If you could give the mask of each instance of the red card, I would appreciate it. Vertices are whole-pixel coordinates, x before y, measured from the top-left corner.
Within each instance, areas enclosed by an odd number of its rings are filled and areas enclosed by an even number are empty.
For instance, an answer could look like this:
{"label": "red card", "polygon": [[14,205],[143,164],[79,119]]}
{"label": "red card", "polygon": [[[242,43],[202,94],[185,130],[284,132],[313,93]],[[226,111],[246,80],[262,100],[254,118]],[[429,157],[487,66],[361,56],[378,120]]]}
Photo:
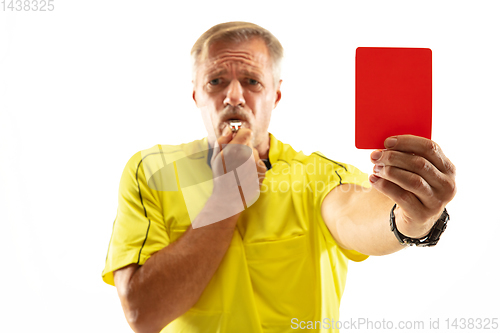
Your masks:
{"label": "red card", "polygon": [[384,149],[384,139],[394,135],[411,134],[431,139],[432,113],[432,51],[427,48],[394,48],[358,47],[356,51],[356,101],[355,140],[356,147],[362,149]]}

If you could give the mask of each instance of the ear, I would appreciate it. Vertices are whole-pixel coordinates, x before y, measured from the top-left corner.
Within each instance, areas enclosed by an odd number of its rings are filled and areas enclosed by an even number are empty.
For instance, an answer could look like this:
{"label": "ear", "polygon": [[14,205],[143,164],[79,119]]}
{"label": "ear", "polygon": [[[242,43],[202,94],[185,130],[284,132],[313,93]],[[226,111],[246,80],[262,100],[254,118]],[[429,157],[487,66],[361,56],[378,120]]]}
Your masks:
{"label": "ear", "polygon": [[281,99],[281,92],[280,88],[281,86],[282,80],[280,80],[277,85],[276,90],[276,97],[274,107],[275,109]]}
{"label": "ear", "polygon": [[192,97],[196,105],[198,106],[198,103],[196,99],[196,95],[194,81],[192,81],[193,85],[193,90]]}

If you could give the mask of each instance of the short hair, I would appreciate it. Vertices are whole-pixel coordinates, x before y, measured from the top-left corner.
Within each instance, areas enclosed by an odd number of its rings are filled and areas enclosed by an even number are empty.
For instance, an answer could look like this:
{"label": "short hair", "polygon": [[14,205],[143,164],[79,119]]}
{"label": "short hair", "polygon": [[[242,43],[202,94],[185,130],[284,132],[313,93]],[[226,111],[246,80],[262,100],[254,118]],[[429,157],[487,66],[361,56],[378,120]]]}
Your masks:
{"label": "short hair", "polygon": [[193,82],[196,78],[196,71],[200,61],[206,57],[210,46],[216,42],[221,41],[239,43],[257,37],[264,41],[267,47],[272,63],[272,67],[275,87],[279,81],[281,74],[281,63],[284,53],[282,45],[276,37],[267,30],[258,25],[247,22],[236,21],[218,24],[214,26],[201,35],[194,45],[191,50],[192,64]]}

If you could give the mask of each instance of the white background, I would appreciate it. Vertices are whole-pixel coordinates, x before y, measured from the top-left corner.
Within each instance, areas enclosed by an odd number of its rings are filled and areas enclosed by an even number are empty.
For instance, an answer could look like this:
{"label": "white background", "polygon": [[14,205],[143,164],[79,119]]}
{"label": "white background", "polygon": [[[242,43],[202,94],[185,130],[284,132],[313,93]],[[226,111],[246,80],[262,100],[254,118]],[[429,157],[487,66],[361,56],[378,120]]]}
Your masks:
{"label": "white background", "polygon": [[270,131],[279,139],[306,153],[319,151],[336,160],[352,164],[370,174],[369,151],[354,148],[354,55],[357,46],[427,47],[433,49],[433,138],[457,167],[458,194],[448,208],[452,220],[438,247],[430,249],[408,249],[386,257],[373,257],[362,263],[351,263],[341,309],[341,320],[367,318],[373,321],[424,320],[440,318],[440,331],[445,331],[446,318],[483,318],[500,317],[498,254],[499,221],[498,168],[498,124],[500,82],[498,1],[298,1],[205,2],[54,0],[54,12],[0,12],[0,246],[2,261],[0,272],[0,332],[129,332],[115,289],[100,279],[116,212],[119,179],[126,162],[135,152],[159,144],[179,144],[207,135],[191,96],[189,50],[201,33],[217,23],[238,20],[254,22],[268,29],[281,40],[287,54],[283,69],[282,100],[273,115]]}

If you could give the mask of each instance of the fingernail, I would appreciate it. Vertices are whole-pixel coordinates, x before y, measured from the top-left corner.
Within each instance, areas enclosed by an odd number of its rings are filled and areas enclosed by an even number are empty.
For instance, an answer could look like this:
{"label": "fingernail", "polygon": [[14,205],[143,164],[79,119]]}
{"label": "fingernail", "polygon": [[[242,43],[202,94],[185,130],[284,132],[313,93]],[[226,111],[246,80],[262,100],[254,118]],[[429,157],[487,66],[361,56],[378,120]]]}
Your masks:
{"label": "fingernail", "polygon": [[377,182],[380,178],[374,175],[370,175],[369,179],[371,183],[373,183]]}
{"label": "fingernail", "polygon": [[371,155],[371,157],[374,161],[375,160],[381,159],[380,158],[382,155],[382,151],[376,150],[378,151],[374,151]]}
{"label": "fingernail", "polygon": [[225,129],[223,131],[223,136],[227,136],[231,133],[231,129],[229,127],[225,127]]}
{"label": "fingernail", "polygon": [[373,169],[375,174],[381,173],[379,172],[382,170],[382,166],[380,165],[375,165],[375,167]]}
{"label": "fingernail", "polygon": [[387,148],[391,148],[395,146],[397,141],[397,138],[395,137],[391,137],[385,140],[385,147]]}

